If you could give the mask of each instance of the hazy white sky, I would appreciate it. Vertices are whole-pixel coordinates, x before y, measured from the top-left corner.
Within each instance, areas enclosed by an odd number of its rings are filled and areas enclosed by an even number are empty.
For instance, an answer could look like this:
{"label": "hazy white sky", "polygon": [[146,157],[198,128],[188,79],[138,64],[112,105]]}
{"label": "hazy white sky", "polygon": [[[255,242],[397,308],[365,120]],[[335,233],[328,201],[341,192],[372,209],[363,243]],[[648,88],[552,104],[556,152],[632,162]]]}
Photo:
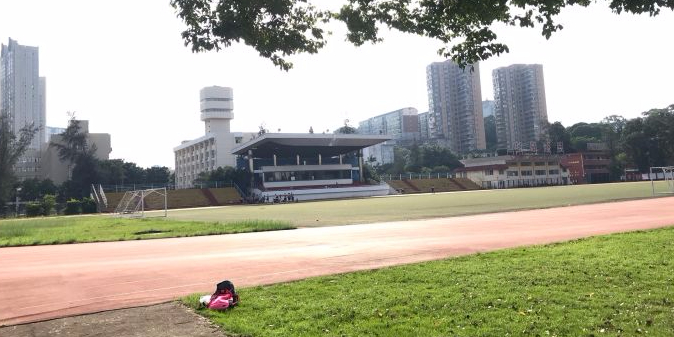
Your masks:
{"label": "hazy white sky", "polygon": [[[327,47],[318,54],[291,58],[296,67],[289,72],[282,72],[245,45],[234,46],[218,53],[194,54],[184,45],[180,36],[183,26],[166,0],[121,0],[111,1],[71,0],[0,0],[0,42],[6,44],[9,36],[24,45],[40,47],[40,74],[47,77],[47,118],[49,126],[65,126],[68,111],[75,111],[78,118],[90,120],[90,131],[112,133],[112,157],[135,162],[142,166],[161,165],[173,167],[173,148],[185,140],[203,136],[203,124],[199,119],[199,89],[212,84],[234,88],[234,112],[233,131],[255,131],[262,122],[273,132],[307,132],[311,125],[315,131],[338,128],[348,118],[352,124],[375,115],[410,106],[423,112],[428,110],[425,71],[426,64],[444,60],[435,53],[441,44],[433,40],[396,33],[386,33],[384,43],[356,48],[345,42],[339,25]],[[560,121],[567,126],[580,121],[595,122],[610,114],[618,114],[631,118],[648,109],[674,104],[674,15],[670,10],[657,17],[611,14],[603,2],[588,9],[574,8],[565,10],[558,19],[566,28],[546,41],[537,30],[506,27],[496,30],[512,53],[480,63],[483,99],[492,98],[491,70],[515,63],[542,63],[544,69],[549,121]]]}

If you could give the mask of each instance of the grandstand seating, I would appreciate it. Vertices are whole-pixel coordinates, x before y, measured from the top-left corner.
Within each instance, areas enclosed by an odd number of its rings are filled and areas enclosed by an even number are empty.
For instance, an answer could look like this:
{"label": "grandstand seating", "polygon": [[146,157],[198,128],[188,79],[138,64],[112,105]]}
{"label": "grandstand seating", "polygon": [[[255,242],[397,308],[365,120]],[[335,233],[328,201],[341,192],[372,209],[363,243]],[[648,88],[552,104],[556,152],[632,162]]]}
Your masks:
{"label": "grandstand seating", "polygon": [[[168,190],[168,208],[179,208],[202,207],[239,203],[242,197],[232,186],[225,188],[212,188],[207,191],[203,191],[199,189]],[[466,178],[433,178],[430,179],[393,180],[387,182],[391,187],[397,190],[404,189],[404,194],[417,193],[430,193],[433,186],[436,192],[460,191],[481,189],[478,185]],[[108,207],[107,212],[112,212],[120,201],[125,192],[107,192],[106,196],[108,200]],[[155,209],[163,207],[163,202],[160,202],[160,196],[154,195],[147,199],[146,205],[146,209]],[[210,197],[206,196],[210,193]]]}
{"label": "grandstand seating", "polygon": [[[168,208],[180,208],[201,207],[212,206],[212,202],[205,195],[200,189],[183,189],[179,190],[168,190]],[[235,203],[239,203],[241,198],[238,192],[231,186],[226,188],[213,188],[209,190],[213,197],[217,200],[217,204],[221,205]],[[112,212],[120,201],[125,192],[111,192],[106,194],[108,201],[108,212]],[[154,195],[147,200],[148,209],[156,209],[155,204],[158,204],[153,199],[158,198]]]}
{"label": "grandstand seating", "polygon": [[402,189],[407,190],[408,188],[407,184],[406,184],[401,180],[391,180],[386,182],[387,184],[396,190],[400,191]]}
{"label": "grandstand seating", "polygon": [[454,178],[455,183],[456,183],[464,188],[464,189],[469,190],[473,190],[482,189],[482,187],[468,178]]}
{"label": "grandstand seating", "polygon": [[434,188],[436,192],[445,192],[481,189],[478,185],[466,178],[432,178],[428,179],[392,180],[387,182],[390,186],[398,190],[404,189],[405,194],[416,193],[430,193],[432,188]]}
{"label": "grandstand seating", "polygon": [[225,188],[213,188],[209,189],[220,205],[230,204],[235,203],[239,203],[242,197],[235,188],[231,187]]}

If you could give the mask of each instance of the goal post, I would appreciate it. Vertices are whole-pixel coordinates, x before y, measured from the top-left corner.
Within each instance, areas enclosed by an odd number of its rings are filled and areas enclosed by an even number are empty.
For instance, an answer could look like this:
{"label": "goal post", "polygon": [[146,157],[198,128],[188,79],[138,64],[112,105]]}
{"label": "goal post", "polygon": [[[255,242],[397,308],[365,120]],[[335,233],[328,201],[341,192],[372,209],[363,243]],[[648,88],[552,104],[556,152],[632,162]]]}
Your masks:
{"label": "goal post", "polygon": [[660,194],[674,194],[674,166],[667,166],[663,167],[651,167],[649,173],[649,177],[651,182],[652,192],[653,195]]}
{"label": "goal post", "polygon": [[155,189],[151,189],[128,191],[127,190],[115,209],[114,215],[118,216],[135,217],[146,217],[146,211],[153,210],[163,210],[163,216],[167,218],[167,188],[157,188]]}

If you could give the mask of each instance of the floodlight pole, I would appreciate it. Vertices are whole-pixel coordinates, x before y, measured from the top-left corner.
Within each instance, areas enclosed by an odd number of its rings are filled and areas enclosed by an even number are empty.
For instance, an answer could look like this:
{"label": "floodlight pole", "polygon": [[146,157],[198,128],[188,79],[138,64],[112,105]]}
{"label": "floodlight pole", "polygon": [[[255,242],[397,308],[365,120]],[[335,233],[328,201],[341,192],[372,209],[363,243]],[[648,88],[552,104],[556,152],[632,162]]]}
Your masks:
{"label": "floodlight pole", "polygon": [[15,209],[15,211],[17,218],[19,215],[19,202],[20,198],[19,197],[19,193],[22,189],[23,188],[19,187],[17,188],[16,189]]}
{"label": "floodlight pole", "polygon": [[653,177],[652,176],[653,169],[652,166],[649,170],[649,177],[651,181],[652,189],[652,196],[655,196],[655,192],[654,185]]}
{"label": "floodlight pole", "polygon": [[167,188],[164,188],[164,193],[165,205],[164,203],[165,207],[165,217],[167,217],[167,190],[168,192]]}

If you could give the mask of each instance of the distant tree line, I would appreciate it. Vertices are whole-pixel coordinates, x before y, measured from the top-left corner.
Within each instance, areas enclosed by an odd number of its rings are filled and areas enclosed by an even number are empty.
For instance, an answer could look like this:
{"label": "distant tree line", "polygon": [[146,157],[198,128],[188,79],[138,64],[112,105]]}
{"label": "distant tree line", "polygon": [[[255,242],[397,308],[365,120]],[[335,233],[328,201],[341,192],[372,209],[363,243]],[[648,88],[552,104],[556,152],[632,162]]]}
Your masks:
{"label": "distant tree line", "polygon": [[172,181],[170,170],[166,167],[153,167],[146,169],[139,167],[134,163],[124,161],[120,159],[108,160],[98,160],[94,154],[96,150],[95,144],[87,144],[86,136],[81,130],[80,123],[73,117],[68,127],[61,135],[60,142],[51,142],[50,145],[56,148],[61,161],[69,165],[70,173],[70,178],[61,185],[58,197],[60,201],[72,198],[79,199],[89,196],[92,184],[113,185],[148,184],[166,184]]}
{"label": "distant tree line", "polygon": [[600,123],[578,123],[568,128],[564,128],[559,122],[552,123],[548,129],[551,141],[562,141],[567,152],[586,151],[588,143],[600,142],[605,143],[611,159],[611,171],[613,180],[617,180],[626,168],[639,170],[644,173],[648,172],[650,167],[657,166],[674,166],[674,103],[665,108],[650,110],[642,113],[642,116],[631,119],[626,119],[621,116],[614,115],[604,118]]}
{"label": "distant tree line", "polygon": [[367,158],[366,161],[375,173],[379,175],[390,174],[415,173],[443,173],[450,172],[459,167],[463,166],[458,159],[448,148],[435,145],[424,144],[422,145],[414,144],[408,147],[398,146],[394,148],[394,162],[380,165],[376,163],[376,158]]}
{"label": "distant tree line", "polygon": [[51,179],[40,180],[35,178],[17,181],[13,173],[13,167],[18,159],[24,152],[35,134],[38,130],[32,126],[22,129],[18,138],[14,136],[4,115],[0,115],[0,214],[4,213],[6,203],[17,196],[23,201],[39,201],[54,195],[56,202],[63,203],[72,199],[83,200],[91,195],[91,184],[113,185],[148,184],[168,184],[174,180],[168,167],[160,167],[142,168],[131,162],[126,162],[120,159],[106,160],[98,160],[95,156],[96,149],[95,144],[87,144],[86,134],[81,131],[80,123],[73,117],[68,127],[60,136],[58,142],[51,142],[50,146],[56,148],[60,160],[68,167],[70,179],[57,186]]}
{"label": "distant tree line", "polygon": [[252,174],[246,169],[236,169],[229,166],[219,167],[214,170],[206,172],[201,172],[193,182],[196,185],[203,184],[212,188],[209,183],[215,182],[230,183],[235,183],[237,186],[245,191],[250,186]]}
{"label": "distant tree line", "polygon": [[14,166],[22,155],[27,149],[31,142],[34,136],[40,130],[32,124],[20,129],[17,136],[14,132],[13,128],[5,111],[0,111],[0,215],[5,213],[5,205],[9,200],[11,196],[12,188],[16,182],[16,178],[13,171]]}

